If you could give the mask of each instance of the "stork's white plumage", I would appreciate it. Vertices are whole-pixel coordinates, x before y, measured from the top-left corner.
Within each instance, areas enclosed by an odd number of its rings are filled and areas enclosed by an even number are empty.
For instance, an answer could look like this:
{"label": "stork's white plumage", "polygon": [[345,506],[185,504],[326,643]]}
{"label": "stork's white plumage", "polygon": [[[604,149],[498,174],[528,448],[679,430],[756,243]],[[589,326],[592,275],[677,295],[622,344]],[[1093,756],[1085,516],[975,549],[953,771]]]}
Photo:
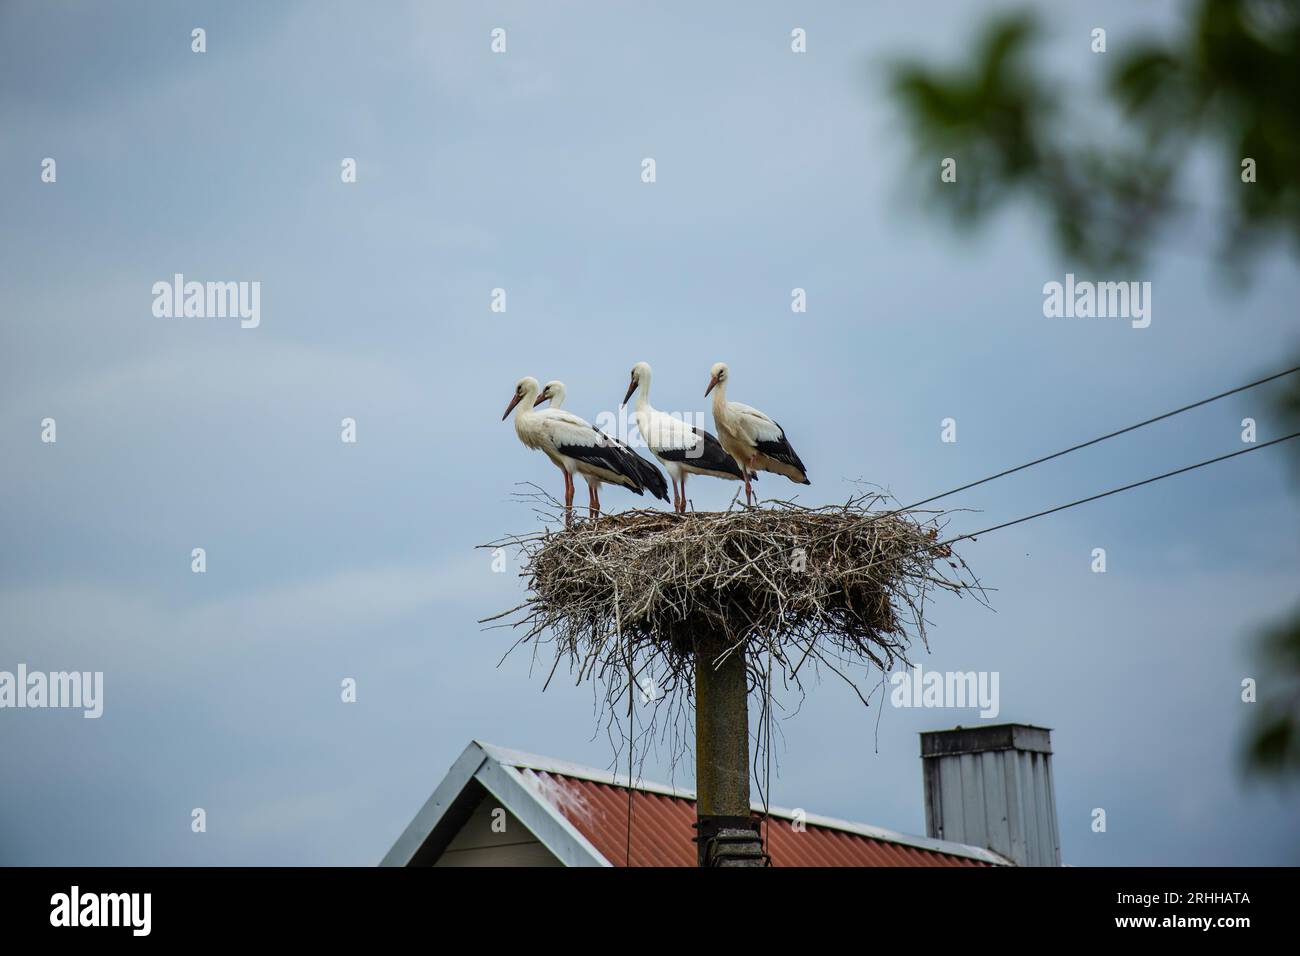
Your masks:
{"label": "stork's white plumage", "polygon": [[567,389],[563,382],[556,380],[552,380],[544,385],[534,405],[540,406],[544,402],[549,402],[552,409],[561,409],[567,397]]}
{"label": "stork's white plumage", "polygon": [[721,444],[745,470],[746,498],[748,505],[752,500],[749,471],[762,470],[784,475],[796,483],[810,484],[804,465],[790,444],[781,426],[766,414],[748,405],[726,401],[726,388],[729,377],[728,365],[720,362],[712,366],[706,396],[713,392],[712,408],[715,424]]}
{"label": "stork's white plumage", "polygon": [[608,436],[581,418],[561,409],[534,409],[542,389],[536,379],[529,376],[519,380],[514,395],[503,416],[503,421],[516,407],[514,426],[520,441],[528,447],[542,451],[564,472],[566,524],[570,522],[574,489],[573,474],[580,473],[589,480],[591,516],[599,515],[598,482],[607,482],[621,485],[641,496],[647,486],[658,497],[667,500],[666,482],[658,470],[635,454],[624,444]]}
{"label": "stork's white plumage", "polygon": [[[628,446],[615,437],[606,435],[608,439],[621,447],[631,456],[637,460],[632,464],[642,485],[657,497],[667,500],[665,483],[662,477],[652,465],[642,459]],[[563,382],[554,379],[544,385],[534,404],[538,406],[548,401],[552,410],[561,410],[567,395],[567,389]],[[593,514],[599,514],[599,490],[604,481],[596,472],[582,467],[581,462],[578,467],[589,487],[589,508]]]}
{"label": "stork's white plumage", "polygon": [[654,408],[649,400],[652,372],[649,363],[639,362],[631,369],[631,379],[623,404],[639,389],[634,415],[638,428],[648,447],[664,466],[673,482],[673,501],[675,512],[686,513],[685,483],[689,473],[740,481],[744,478],[740,467],[732,456],[727,453],[714,435]]}

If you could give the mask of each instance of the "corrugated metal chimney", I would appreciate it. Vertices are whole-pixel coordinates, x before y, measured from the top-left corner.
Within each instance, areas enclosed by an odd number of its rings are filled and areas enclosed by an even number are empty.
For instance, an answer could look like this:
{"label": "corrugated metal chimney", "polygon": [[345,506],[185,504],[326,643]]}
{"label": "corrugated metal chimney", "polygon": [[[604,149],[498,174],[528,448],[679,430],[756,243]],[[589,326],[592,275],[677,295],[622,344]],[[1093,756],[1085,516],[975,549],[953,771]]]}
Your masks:
{"label": "corrugated metal chimney", "polygon": [[1050,729],[1021,724],[1006,724],[921,733],[927,832],[929,836],[988,848],[1023,866],[1058,866],[1062,863],[1051,766]]}

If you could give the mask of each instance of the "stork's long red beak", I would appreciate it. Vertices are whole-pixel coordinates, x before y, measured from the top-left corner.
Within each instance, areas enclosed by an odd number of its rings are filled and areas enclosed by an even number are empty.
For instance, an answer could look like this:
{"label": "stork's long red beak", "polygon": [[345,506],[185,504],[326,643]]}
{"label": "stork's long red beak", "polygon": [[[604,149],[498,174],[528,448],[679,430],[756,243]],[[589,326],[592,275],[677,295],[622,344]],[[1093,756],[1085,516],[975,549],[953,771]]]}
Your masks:
{"label": "stork's long red beak", "polygon": [[534,407],[538,406],[544,402],[549,400],[549,396],[544,393],[540,394],[534,403]]}
{"label": "stork's long red beak", "polygon": [[637,388],[637,383],[634,378],[630,383],[629,387],[623,400],[622,404],[626,405]]}
{"label": "stork's long red beak", "polygon": [[521,396],[517,393],[512,399],[502,416],[502,422],[509,416],[511,412],[521,400]]}
{"label": "stork's long red beak", "polygon": [[716,385],[718,384],[718,380],[716,376],[712,376],[704,394],[707,397]]}

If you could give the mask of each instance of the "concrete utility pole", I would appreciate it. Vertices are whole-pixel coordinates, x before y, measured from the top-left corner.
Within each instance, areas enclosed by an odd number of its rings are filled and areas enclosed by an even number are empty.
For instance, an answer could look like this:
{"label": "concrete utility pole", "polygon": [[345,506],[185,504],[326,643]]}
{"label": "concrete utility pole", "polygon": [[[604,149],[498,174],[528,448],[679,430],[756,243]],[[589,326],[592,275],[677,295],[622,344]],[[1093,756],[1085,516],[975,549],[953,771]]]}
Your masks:
{"label": "concrete utility pole", "polygon": [[716,659],[729,645],[717,638],[698,641],[695,660],[696,724],[697,845],[699,866],[765,866],[758,821],[752,818],[750,808],[747,694],[747,679],[743,647],[733,651],[715,667]]}

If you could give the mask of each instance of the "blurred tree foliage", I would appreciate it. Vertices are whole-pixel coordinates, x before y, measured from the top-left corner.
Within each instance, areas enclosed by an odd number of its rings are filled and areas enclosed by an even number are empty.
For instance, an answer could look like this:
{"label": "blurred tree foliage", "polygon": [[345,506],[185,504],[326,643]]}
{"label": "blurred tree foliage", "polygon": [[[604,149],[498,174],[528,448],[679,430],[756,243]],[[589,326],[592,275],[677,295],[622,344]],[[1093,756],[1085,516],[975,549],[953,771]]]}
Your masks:
{"label": "blurred tree foliage", "polygon": [[[1230,274],[1243,275],[1253,250],[1282,246],[1300,258],[1300,0],[1199,0],[1189,6],[1187,27],[1169,42],[1109,36],[1107,42],[1123,51],[1096,55],[1113,115],[1065,115],[1063,95],[1032,61],[1042,31],[1031,13],[1004,15],[989,22],[975,44],[970,64],[945,70],[907,61],[890,67],[892,91],[908,122],[919,160],[915,167],[936,192],[929,207],[944,210],[960,225],[971,227],[1008,202],[1028,202],[1046,213],[1060,250],[1083,265],[1099,269],[1137,265],[1159,244],[1188,238],[1190,220],[1208,221],[1215,234],[1212,254]],[[1257,720],[1247,749],[1250,767],[1284,776],[1300,773],[1300,610],[1263,637]],[[1300,429],[1300,376],[1292,376],[1278,401],[1279,428]],[[1208,202],[1197,201],[1193,165],[1197,157],[1207,158],[1212,180]],[[940,181],[940,160],[956,159],[956,181]],[[1245,179],[1245,160],[1253,160],[1253,182]]]}

